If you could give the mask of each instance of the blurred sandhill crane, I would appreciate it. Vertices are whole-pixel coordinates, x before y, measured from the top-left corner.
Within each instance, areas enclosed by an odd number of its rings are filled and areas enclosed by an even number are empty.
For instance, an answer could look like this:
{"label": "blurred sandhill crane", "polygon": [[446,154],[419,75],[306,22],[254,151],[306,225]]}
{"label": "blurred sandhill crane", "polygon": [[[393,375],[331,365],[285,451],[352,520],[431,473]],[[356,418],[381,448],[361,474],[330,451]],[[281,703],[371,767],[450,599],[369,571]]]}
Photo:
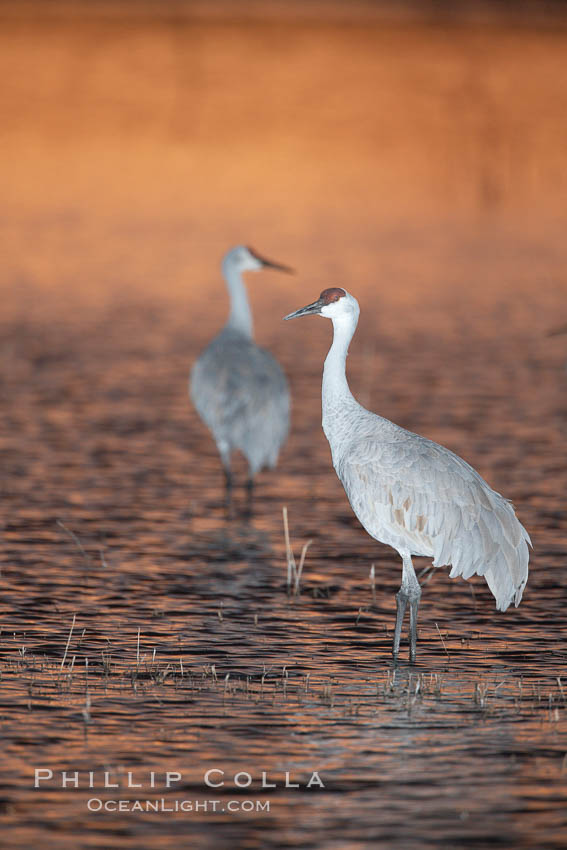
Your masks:
{"label": "blurred sandhill crane", "polygon": [[271,268],[286,272],[292,271],[289,267],[267,260],[248,247],[238,246],[228,252],[223,259],[222,268],[230,298],[230,312],[225,326],[202,353],[192,369],[190,380],[190,397],[201,418],[213,434],[225,473],[227,507],[230,507],[232,491],[231,455],[234,450],[241,450],[248,462],[248,513],[252,508],[254,476],[263,468],[276,466],[280,449],[287,436],[289,428],[290,397],[286,378],[279,364],[269,352],[256,345],[253,339],[252,317],[246,290],[241,276],[243,272]]}
{"label": "blurred sandhill crane", "polygon": [[316,301],[284,318],[288,319],[313,314],[329,318],[333,321],[333,341],[324,364],[322,391],[323,429],[330,445],[334,467],[358,519],[371,536],[397,550],[402,559],[402,581],[397,597],[397,612],[393,649],[394,658],[398,657],[403,620],[408,601],[410,612],[410,661],[416,660],[417,618],[421,589],[412,564],[412,555],[432,557],[434,566],[452,566],[450,577],[470,578],[474,573],[484,576],[500,610],[505,610],[513,602],[518,605],[528,578],[529,536],[516,517],[512,505],[490,487],[470,465],[446,448],[400,427],[362,407],[350,393],[345,368],[348,348],[358,322],[359,308],[357,300],[342,288],[331,288],[323,291]]}

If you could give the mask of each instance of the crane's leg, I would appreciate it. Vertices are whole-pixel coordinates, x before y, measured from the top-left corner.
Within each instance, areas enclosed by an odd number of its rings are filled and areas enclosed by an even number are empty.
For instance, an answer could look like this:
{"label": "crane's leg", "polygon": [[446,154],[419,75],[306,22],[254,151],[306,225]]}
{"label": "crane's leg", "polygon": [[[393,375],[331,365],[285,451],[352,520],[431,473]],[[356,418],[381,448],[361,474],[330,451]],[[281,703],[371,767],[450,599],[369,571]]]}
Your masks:
{"label": "crane's leg", "polygon": [[254,480],[251,473],[246,483],[247,499],[246,515],[251,518],[253,511]]}
{"label": "crane's leg", "polygon": [[403,592],[401,587],[396,596],[397,612],[393,648],[393,654],[394,660],[397,660],[399,651],[401,637],[401,633],[403,621],[407,603],[407,598],[403,593]]}
{"label": "crane's leg", "polygon": [[217,444],[223,467],[225,478],[225,506],[228,514],[230,514],[232,503],[232,498],[233,480],[231,466],[231,455],[229,446],[223,442],[218,441]]}
{"label": "crane's leg", "polygon": [[415,662],[416,656],[417,630],[417,617],[421,593],[421,589],[411,561],[411,557],[408,553],[402,555],[403,562],[402,583],[396,596],[397,606],[397,613],[394,637],[393,652],[394,660],[398,657],[403,621],[408,601],[410,608],[410,662]]}
{"label": "crane's leg", "polygon": [[227,509],[231,509],[232,499],[232,493],[233,485],[232,472],[230,468],[224,468],[225,478],[225,504]]}

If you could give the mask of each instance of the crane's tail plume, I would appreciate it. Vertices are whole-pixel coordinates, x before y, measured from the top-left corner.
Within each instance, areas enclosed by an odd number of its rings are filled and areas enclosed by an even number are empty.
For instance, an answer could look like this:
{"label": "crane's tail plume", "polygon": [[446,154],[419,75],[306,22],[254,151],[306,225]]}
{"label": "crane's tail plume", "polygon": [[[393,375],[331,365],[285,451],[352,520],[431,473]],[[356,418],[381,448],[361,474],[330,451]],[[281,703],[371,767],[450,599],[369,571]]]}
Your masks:
{"label": "crane's tail plume", "polygon": [[515,515],[512,505],[492,490],[488,496],[492,504],[490,508],[482,506],[475,520],[465,529],[461,528],[450,554],[441,545],[435,553],[434,566],[451,565],[450,578],[461,576],[468,580],[474,573],[484,577],[496,601],[496,609],[505,611],[512,602],[518,607],[528,578],[528,568],[530,537]]}

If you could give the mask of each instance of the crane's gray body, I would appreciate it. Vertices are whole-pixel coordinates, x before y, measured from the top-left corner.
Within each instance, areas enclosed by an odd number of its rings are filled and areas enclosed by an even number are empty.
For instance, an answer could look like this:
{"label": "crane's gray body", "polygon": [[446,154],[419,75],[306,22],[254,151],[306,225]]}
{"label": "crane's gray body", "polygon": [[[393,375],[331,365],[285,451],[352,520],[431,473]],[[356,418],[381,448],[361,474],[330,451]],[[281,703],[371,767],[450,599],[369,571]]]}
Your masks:
{"label": "crane's gray body", "polygon": [[484,577],[496,601],[497,610],[505,610],[513,602],[519,605],[528,576],[528,534],[516,517],[511,503],[491,488],[469,464],[448,449],[368,411],[352,399],[354,406],[338,410],[331,400],[324,401],[323,426],[332,451],[333,464],[355,514],[370,535],[397,550],[403,558],[404,554],[432,557],[434,567],[451,566],[450,576],[467,579],[476,574]]}
{"label": "crane's gray body", "polygon": [[192,371],[190,385],[191,398],[201,418],[212,433],[225,469],[229,466],[231,453],[237,449],[247,458],[251,478],[264,467],[275,467],[281,447],[285,441],[289,430],[290,400],[287,380],[280,366],[273,356],[240,331],[226,326],[201,354]]}
{"label": "crane's gray body", "polygon": [[497,610],[505,610],[513,602],[519,605],[528,577],[529,535],[515,515],[512,505],[489,486],[469,464],[444,447],[394,424],[362,407],[352,395],[346,377],[346,356],[359,318],[359,308],[357,300],[342,288],[332,288],[323,291],[317,301],[285,318],[314,314],[330,318],[333,323],[333,342],[325,360],[322,389],[322,424],[331,449],[333,464],[354,512],[367,532],[377,540],[396,549],[402,558],[402,583],[397,596],[397,612],[393,652],[397,658],[405,609],[410,603],[410,660],[416,660],[417,615],[421,591],[411,560],[413,555],[432,557],[434,566],[451,566],[450,577],[479,575],[484,577],[496,601]]}
{"label": "crane's gray body", "polygon": [[276,466],[280,449],[288,434],[290,413],[290,395],[286,378],[280,366],[273,356],[254,342],[252,317],[244,284],[241,277],[242,272],[269,267],[290,271],[287,267],[266,260],[244,246],[237,246],[224,256],[222,267],[230,298],[230,313],[225,326],[199,357],[192,370],[189,389],[191,399],[201,418],[213,434],[227,477],[227,490],[231,487],[230,468],[232,451],[240,450],[249,463],[249,485],[262,468]]}

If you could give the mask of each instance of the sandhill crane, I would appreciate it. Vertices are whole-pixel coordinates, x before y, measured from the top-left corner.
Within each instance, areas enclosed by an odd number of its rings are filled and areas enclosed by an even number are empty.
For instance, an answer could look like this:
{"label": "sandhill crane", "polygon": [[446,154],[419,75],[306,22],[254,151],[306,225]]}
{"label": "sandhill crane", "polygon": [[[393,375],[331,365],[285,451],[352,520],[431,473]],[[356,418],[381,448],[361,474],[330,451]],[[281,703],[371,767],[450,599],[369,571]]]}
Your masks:
{"label": "sandhill crane", "polygon": [[362,407],[350,392],[345,369],[348,347],[355,331],[360,311],[357,300],[342,288],[328,288],[313,303],[289,315],[285,319],[314,314],[329,318],[333,321],[333,341],[324,364],[322,391],[323,428],[331,449],[333,464],[354,512],[367,532],[376,539],[396,549],[402,558],[402,581],[397,597],[397,612],[393,648],[394,660],[398,657],[403,620],[408,601],[410,612],[410,661],[416,661],[417,616],[421,590],[411,559],[414,554],[433,558],[433,566],[452,566],[450,577],[470,578],[474,573],[484,576],[500,610],[506,610],[512,601],[518,606],[528,577],[529,536],[516,517],[512,505],[490,487],[470,465],[446,448],[394,424]]}
{"label": "sandhill crane", "polygon": [[230,312],[226,324],[199,357],[191,371],[189,392],[191,399],[201,418],[213,434],[225,473],[227,507],[230,507],[232,490],[231,455],[234,450],[240,450],[248,460],[249,472],[247,484],[248,496],[248,512],[251,512],[254,477],[263,468],[276,466],[279,452],[289,430],[290,397],[286,378],[279,364],[269,352],[257,346],[253,340],[252,318],[246,290],[241,276],[242,272],[270,268],[286,272],[292,271],[289,267],[267,260],[247,246],[236,246],[223,257],[222,268],[230,298]]}

